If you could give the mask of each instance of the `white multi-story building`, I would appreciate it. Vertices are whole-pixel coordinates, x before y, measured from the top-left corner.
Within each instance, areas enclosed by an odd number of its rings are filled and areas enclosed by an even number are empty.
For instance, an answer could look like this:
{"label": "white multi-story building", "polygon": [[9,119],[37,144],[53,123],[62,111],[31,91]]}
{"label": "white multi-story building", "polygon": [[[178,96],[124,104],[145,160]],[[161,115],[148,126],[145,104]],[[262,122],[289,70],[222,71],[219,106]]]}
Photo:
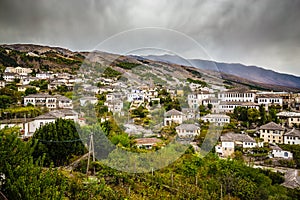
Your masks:
{"label": "white multi-story building", "polygon": [[263,147],[263,142],[258,142],[256,141],[248,135],[246,134],[226,133],[226,134],[221,136],[221,145],[216,145],[215,149],[218,154],[222,157],[227,157],[233,155],[234,151],[236,146],[239,146],[243,148],[248,148]]}
{"label": "white multi-story building", "polygon": [[72,100],[68,98],[61,95],[57,95],[53,96],[48,94],[32,94],[25,97],[24,98],[24,106],[26,106],[29,104],[36,106],[46,107],[51,110],[58,108],[64,108],[71,109],[73,108],[72,101]]}
{"label": "white multi-story building", "polygon": [[216,124],[218,126],[222,126],[228,123],[230,123],[230,117],[224,114],[210,114],[206,115],[200,118],[205,122],[208,122]]}
{"label": "white multi-story building", "polygon": [[259,105],[256,103],[252,102],[248,102],[232,101],[221,101],[219,105],[218,112],[221,113],[232,113],[236,107],[243,107],[250,108],[254,108],[258,110],[259,109]]}
{"label": "white multi-story building", "polygon": [[218,98],[213,97],[211,98],[210,98],[202,100],[202,105],[207,106],[210,104],[212,106],[211,111],[213,113],[219,113],[219,109],[220,101]]}
{"label": "white multi-story building", "polygon": [[287,112],[283,111],[285,112],[281,112],[277,114],[277,115],[281,121],[281,122],[285,124],[285,126],[292,127],[295,125],[300,125],[300,113],[298,112]]}
{"label": "white multi-story building", "polygon": [[15,73],[19,75],[23,75],[26,76],[33,71],[29,68],[18,67],[20,66],[16,67],[7,67],[5,70],[5,72]]}
{"label": "white multi-story building", "polygon": [[24,98],[24,106],[27,106],[29,104],[36,106],[46,107],[50,109],[55,109],[57,108],[56,101],[57,103],[57,98],[51,95],[47,94],[32,94],[25,97]]}
{"label": "white multi-story building", "polygon": [[104,105],[108,107],[108,111],[110,112],[117,113],[121,113],[121,112],[123,108],[123,102],[121,100],[115,99],[114,100],[110,100],[105,102]]}
{"label": "white multi-story building", "polygon": [[186,116],[181,112],[177,110],[173,109],[165,113],[164,124],[164,126],[167,126],[172,124],[173,121],[173,123],[182,124],[182,122],[186,120]]}
{"label": "white multi-story building", "polygon": [[264,141],[265,142],[272,143],[276,143],[283,144],[284,140],[284,135],[285,129],[280,125],[273,122],[270,122],[270,123],[263,125],[259,128],[260,132],[260,139],[261,137]]}
{"label": "white multi-story building", "polygon": [[259,105],[263,105],[267,107],[265,108],[268,108],[268,106],[273,105],[278,105],[282,107],[283,105],[283,98],[281,96],[267,95],[260,95],[257,99]]}
{"label": "white multi-story building", "polygon": [[143,102],[145,98],[145,96],[144,91],[136,89],[132,89],[130,93],[128,94],[127,95],[127,101],[129,102],[138,101]]}
{"label": "white multi-story building", "polygon": [[49,79],[51,76],[51,74],[47,73],[37,73],[36,76],[36,78],[41,79]]}
{"label": "white multi-story building", "polygon": [[218,98],[222,101],[228,101],[245,102],[255,102],[255,99],[256,93],[253,91],[242,88],[240,89],[234,89],[223,92],[221,92],[218,94]]}
{"label": "white multi-story building", "polygon": [[206,99],[213,98],[215,97],[215,94],[211,93],[207,91],[201,91],[193,94],[189,94],[187,98],[188,98],[188,103],[189,107],[193,109],[196,109],[200,106],[198,105],[202,105],[202,101]]}
{"label": "white multi-story building", "polygon": [[193,138],[198,135],[200,134],[200,127],[195,125],[196,124],[182,124],[176,127],[176,131],[178,135],[179,138]]}
{"label": "white multi-story building", "polygon": [[15,79],[17,75],[16,73],[6,72],[3,74],[3,79],[7,82],[13,82]]}
{"label": "white multi-story building", "polygon": [[296,129],[293,129],[289,131],[284,135],[284,144],[299,145],[300,143],[300,131]]}
{"label": "white multi-story building", "polygon": [[89,103],[94,105],[95,104],[99,101],[98,100],[96,97],[88,96],[89,97],[84,97],[80,98],[80,105],[83,106],[87,105]]}

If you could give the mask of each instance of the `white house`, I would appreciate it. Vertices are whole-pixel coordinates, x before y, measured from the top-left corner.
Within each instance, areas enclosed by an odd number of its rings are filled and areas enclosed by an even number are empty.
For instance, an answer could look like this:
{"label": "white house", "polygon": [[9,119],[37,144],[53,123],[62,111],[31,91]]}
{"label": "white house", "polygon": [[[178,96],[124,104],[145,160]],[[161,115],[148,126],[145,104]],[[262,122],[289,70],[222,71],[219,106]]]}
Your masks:
{"label": "white house", "polygon": [[114,93],[110,93],[106,94],[106,101],[110,101],[118,99],[121,100],[123,98],[123,94],[122,93],[118,93],[116,92]]}
{"label": "white house", "polygon": [[132,89],[130,93],[128,94],[127,95],[127,101],[130,102],[136,101],[143,102],[145,98],[145,96],[144,91],[136,89]]}
{"label": "white house", "polygon": [[186,116],[181,112],[177,110],[173,109],[165,113],[164,120],[164,126],[167,126],[172,124],[173,121],[173,123],[182,124],[183,121],[186,120]]}
{"label": "white house", "polygon": [[193,138],[198,135],[200,134],[200,127],[195,125],[196,124],[182,124],[178,126],[177,125],[176,130],[177,134],[179,138]]}
{"label": "white house", "polygon": [[214,98],[215,96],[215,94],[211,93],[208,91],[201,91],[196,93],[190,94],[189,94],[187,98],[188,98],[188,103],[189,107],[193,109],[197,109],[199,106],[200,105],[201,105],[203,100],[205,99]]}
{"label": "white house", "polygon": [[17,74],[16,73],[6,72],[3,74],[3,79],[7,82],[13,82],[15,79]]}
{"label": "white house", "polygon": [[83,106],[84,106],[89,103],[94,105],[95,104],[99,101],[98,100],[96,97],[83,97],[81,98],[80,99],[80,105]]}
{"label": "white house", "polygon": [[259,128],[260,132],[260,139],[261,137],[264,141],[265,142],[272,143],[276,143],[283,144],[284,139],[283,137],[285,130],[282,126],[273,122],[271,122],[264,125],[263,125]]}
{"label": "white house", "polygon": [[232,155],[236,146],[239,146],[245,149],[246,148],[252,148],[259,147],[263,147],[263,143],[262,142],[258,142],[256,141],[248,135],[246,134],[227,133],[221,136],[221,145],[217,145],[215,148],[216,152],[222,157],[227,157]]}
{"label": "white house", "polygon": [[230,117],[224,114],[208,114],[200,118],[205,122],[208,122],[213,123],[219,126],[223,126],[225,124],[230,123]]}
{"label": "white house", "polygon": [[114,100],[110,100],[105,102],[104,105],[108,107],[108,111],[111,112],[116,113],[120,113],[122,111],[123,107],[123,102],[121,100],[115,99]]}
{"label": "white house", "polygon": [[219,113],[219,109],[220,99],[219,99],[215,97],[213,97],[206,99],[202,100],[202,105],[207,106],[210,104],[212,107],[211,109],[212,113]]}
{"label": "white house", "polygon": [[285,112],[281,112],[276,115],[278,116],[280,120],[281,119],[284,124],[285,122],[285,126],[292,127],[295,125],[300,125],[300,113],[298,112],[287,112],[283,111]]}
{"label": "white house", "polygon": [[60,95],[54,95],[54,96],[47,94],[32,94],[25,97],[24,98],[24,106],[26,106],[29,104],[31,104],[35,106],[39,106],[46,107],[51,110],[58,108],[67,109],[73,109],[72,100],[64,96]]}
{"label": "white house", "polygon": [[284,144],[299,145],[300,143],[300,131],[296,129],[293,129],[289,131],[284,135]]}
{"label": "white house", "polygon": [[56,105],[57,100],[56,97],[52,96],[48,94],[32,94],[25,97],[24,98],[24,106],[28,106],[26,105],[31,104],[35,106],[39,106],[46,107],[50,109],[56,109],[57,107],[57,103]]}
{"label": "white house", "polygon": [[78,122],[78,114],[76,111],[69,109],[63,109],[61,110],[54,110],[47,113],[39,116],[35,118],[34,119],[33,121],[29,123],[30,127],[29,131],[28,129],[28,135],[26,136],[32,136],[35,131],[42,126],[48,123],[54,123],[56,119],[60,119],[59,118],[72,120],[76,122]]}
{"label": "white house", "polygon": [[55,95],[53,96],[57,98],[56,103],[57,101],[57,106],[58,108],[67,109],[73,109],[73,107],[72,100],[64,96],[60,95]]}
{"label": "white house", "polygon": [[218,111],[221,113],[233,113],[234,109],[237,107],[239,107],[254,108],[258,110],[259,109],[259,105],[257,103],[251,102],[232,101],[221,101],[219,105],[219,107]]}
{"label": "white house", "polygon": [[272,158],[276,158],[291,159],[293,158],[293,154],[291,152],[283,150],[279,147],[276,145],[271,145],[270,147],[272,150],[270,156]]}
{"label": "white house", "polygon": [[271,105],[278,105],[282,107],[283,105],[283,98],[281,96],[267,95],[261,95],[257,97],[257,100],[259,105],[263,105],[267,108],[266,109]]}
{"label": "white house", "polygon": [[49,79],[51,75],[52,74],[46,73],[37,73],[36,76],[36,78],[41,79]]}
{"label": "white house", "polygon": [[246,102],[255,102],[255,95],[256,95],[254,91],[248,90],[244,88],[240,88],[238,89],[232,89],[227,91],[221,92],[218,94],[218,98],[222,101],[229,101]]}
{"label": "white house", "polygon": [[136,145],[139,148],[151,149],[159,143],[160,143],[163,141],[157,138],[137,138],[139,139],[135,139]]}
{"label": "white house", "polygon": [[76,122],[78,121],[78,113],[73,110],[67,109],[63,109],[61,110],[54,110],[47,113],[39,116],[35,118],[30,118],[28,119],[24,118],[20,119],[6,120],[1,122],[0,129],[1,129],[7,126],[8,127],[20,127],[20,131],[22,135],[23,139],[24,138],[32,137],[35,131],[42,126],[48,123],[54,123],[56,119],[60,118],[64,119],[68,119],[72,120]]}
{"label": "white house", "polygon": [[32,72],[33,71],[29,68],[24,68],[19,66],[17,67],[7,67],[5,70],[5,72],[14,73],[21,75],[27,76],[28,74]]}
{"label": "white house", "polygon": [[6,86],[6,82],[4,80],[0,80],[0,88],[4,88]]}

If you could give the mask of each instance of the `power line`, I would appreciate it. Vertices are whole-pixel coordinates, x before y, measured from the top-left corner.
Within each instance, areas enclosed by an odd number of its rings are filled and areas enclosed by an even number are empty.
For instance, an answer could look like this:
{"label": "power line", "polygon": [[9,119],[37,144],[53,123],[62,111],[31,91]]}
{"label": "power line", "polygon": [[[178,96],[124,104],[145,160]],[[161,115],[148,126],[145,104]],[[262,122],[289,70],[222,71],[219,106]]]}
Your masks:
{"label": "power line", "polygon": [[40,142],[53,143],[68,143],[80,141],[85,141],[82,139],[68,140],[59,141],[51,140],[47,140],[37,139],[39,143]]}

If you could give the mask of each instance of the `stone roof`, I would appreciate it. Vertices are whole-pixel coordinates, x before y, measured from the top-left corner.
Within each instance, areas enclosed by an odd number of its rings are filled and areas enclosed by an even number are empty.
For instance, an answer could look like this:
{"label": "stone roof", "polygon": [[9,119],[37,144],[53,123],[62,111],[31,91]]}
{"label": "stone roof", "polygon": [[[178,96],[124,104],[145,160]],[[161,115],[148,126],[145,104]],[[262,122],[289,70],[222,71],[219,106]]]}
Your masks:
{"label": "stone roof", "polygon": [[137,138],[139,139],[135,139],[136,143],[139,145],[150,144],[154,144],[162,142],[163,141],[157,138]]}
{"label": "stone roof", "polygon": [[176,130],[180,130],[193,131],[198,130],[201,128],[199,127],[194,124],[182,124],[178,126],[177,125]]}
{"label": "stone roof", "polygon": [[235,101],[222,101],[221,100],[220,105],[231,105],[246,106],[258,106],[259,104],[251,102],[247,102]]}
{"label": "stone roof", "polygon": [[273,94],[262,94],[264,95],[260,95],[257,97],[258,99],[263,98],[281,98],[281,99],[283,98],[279,95]]}
{"label": "stone roof", "polygon": [[300,139],[300,131],[296,129],[293,129],[289,131],[283,136],[288,136],[299,137]]}
{"label": "stone roof", "polygon": [[252,91],[247,88],[232,88],[234,89],[230,89],[226,91],[222,92],[223,93],[256,93]]}
{"label": "stone roof", "polygon": [[47,114],[44,114],[34,118],[35,120],[38,119],[56,119],[57,117],[49,113],[45,113]]}
{"label": "stone roof", "polygon": [[183,113],[175,109],[174,109],[167,111],[165,114],[165,116],[179,115],[183,115]]}
{"label": "stone roof", "polygon": [[47,113],[39,116],[33,119],[55,119],[62,118],[68,116],[72,116],[77,115],[77,112],[73,110],[69,109],[64,109],[60,110],[54,110]]}
{"label": "stone roof", "polygon": [[282,117],[300,117],[300,113],[298,112],[281,112],[277,114],[277,116]]}
{"label": "stone roof", "polygon": [[202,117],[203,118],[230,118],[230,117],[224,114],[208,114]]}
{"label": "stone roof", "polygon": [[232,133],[228,133],[226,134],[221,136],[221,141],[224,142],[255,142],[255,140],[253,138],[246,134],[240,134]]}
{"label": "stone roof", "polygon": [[275,145],[270,145],[270,149],[279,151],[283,151],[282,150],[279,146]]}
{"label": "stone roof", "polygon": [[53,96],[57,98],[57,100],[62,101],[68,101],[72,100],[64,96],[60,95],[55,95]]}
{"label": "stone roof", "polygon": [[263,130],[278,130],[283,131],[285,130],[281,125],[277,124],[274,122],[268,122],[270,123],[261,126],[260,129]]}
{"label": "stone roof", "polygon": [[39,93],[37,94],[31,94],[27,96],[23,97],[26,98],[52,98],[54,97],[48,94],[45,94]]}

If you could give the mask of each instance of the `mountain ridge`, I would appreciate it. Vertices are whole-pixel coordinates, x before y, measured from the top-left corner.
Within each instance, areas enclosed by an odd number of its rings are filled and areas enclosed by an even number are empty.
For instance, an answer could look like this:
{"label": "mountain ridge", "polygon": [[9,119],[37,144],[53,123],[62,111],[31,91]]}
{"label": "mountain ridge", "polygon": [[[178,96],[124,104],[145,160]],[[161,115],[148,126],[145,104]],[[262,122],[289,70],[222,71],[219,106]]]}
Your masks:
{"label": "mountain ridge", "polygon": [[[207,60],[195,59],[185,59],[178,56],[172,55],[150,55],[146,56],[142,56],[147,59],[183,65],[187,65],[206,70],[218,71],[218,72],[232,75],[260,83],[267,84],[271,84],[296,88],[300,88],[300,77],[295,75],[288,74],[274,71],[274,70],[264,68],[253,65],[246,65],[238,63],[228,63],[212,61]],[[247,77],[244,75],[247,74]]]}

